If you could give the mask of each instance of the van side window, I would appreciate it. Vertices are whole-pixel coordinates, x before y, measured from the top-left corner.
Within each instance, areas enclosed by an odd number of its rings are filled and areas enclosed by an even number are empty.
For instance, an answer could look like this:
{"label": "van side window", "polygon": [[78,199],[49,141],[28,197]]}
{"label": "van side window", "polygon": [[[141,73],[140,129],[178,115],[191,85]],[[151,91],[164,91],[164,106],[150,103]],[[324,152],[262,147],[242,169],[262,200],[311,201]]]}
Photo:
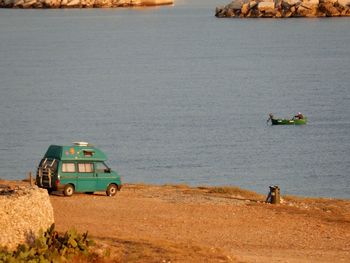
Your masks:
{"label": "van side window", "polygon": [[85,173],[93,172],[93,164],[91,163],[78,163],[78,171],[81,172],[87,172]]}
{"label": "van side window", "polygon": [[107,171],[108,169],[108,167],[102,162],[97,162],[99,163],[95,163],[95,168],[97,173],[103,173]]}
{"label": "van side window", "polygon": [[62,163],[62,172],[66,172],[67,173],[72,172],[70,173],[75,172],[75,164],[73,163],[64,163],[66,162]]}

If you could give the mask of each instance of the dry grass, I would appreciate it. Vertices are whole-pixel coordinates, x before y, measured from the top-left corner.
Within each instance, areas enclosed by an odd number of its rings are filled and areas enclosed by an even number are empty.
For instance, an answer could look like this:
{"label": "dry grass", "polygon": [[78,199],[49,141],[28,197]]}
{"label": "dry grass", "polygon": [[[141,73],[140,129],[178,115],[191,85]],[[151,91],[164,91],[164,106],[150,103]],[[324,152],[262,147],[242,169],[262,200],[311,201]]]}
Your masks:
{"label": "dry grass", "polygon": [[166,187],[178,189],[187,189],[192,188],[186,184],[165,184],[162,186]]}
{"label": "dry grass", "polygon": [[244,199],[256,201],[264,201],[266,197],[265,196],[260,194],[253,191],[245,190],[238,187],[228,186],[208,187],[200,186],[202,187],[198,187],[198,189],[204,190],[209,194],[214,194],[219,195],[224,197],[226,196],[230,197],[234,197],[238,199]]}
{"label": "dry grass", "polygon": [[350,204],[349,200],[345,200],[329,198],[314,198],[294,196],[289,195],[284,197],[287,203],[295,204],[295,206],[300,207],[306,209],[313,209],[315,214],[324,214],[328,215],[323,217],[330,222],[335,222],[342,221],[340,222],[350,223]]}

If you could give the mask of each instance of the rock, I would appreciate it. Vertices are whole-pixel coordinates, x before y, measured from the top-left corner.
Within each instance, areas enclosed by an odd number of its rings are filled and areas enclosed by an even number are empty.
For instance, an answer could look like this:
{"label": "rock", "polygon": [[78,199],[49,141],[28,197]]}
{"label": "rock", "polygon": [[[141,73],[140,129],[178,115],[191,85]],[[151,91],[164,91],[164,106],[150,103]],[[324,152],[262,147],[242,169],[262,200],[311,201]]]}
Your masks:
{"label": "rock", "polygon": [[215,12],[215,16],[217,17],[221,17],[222,12],[224,8],[225,7],[216,7]]}
{"label": "rock", "polygon": [[275,10],[275,3],[273,2],[260,2],[258,5],[258,9],[260,13],[261,17],[274,17],[276,13],[277,10]]}
{"label": "rock", "polygon": [[331,2],[327,2],[325,3],[321,3],[319,6],[319,10],[325,14],[325,15],[329,17],[334,16],[340,16],[340,13],[337,8],[335,8]]}
{"label": "rock", "polygon": [[227,7],[228,8],[234,10],[240,10],[242,8],[243,2],[244,1],[239,0],[235,0],[231,2]]}
{"label": "rock", "polygon": [[304,4],[309,5],[314,5],[318,6],[319,4],[319,0],[305,0],[301,3],[304,5]]}
{"label": "rock", "polygon": [[[95,4],[92,6],[102,8],[110,7],[112,6],[112,2],[108,0],[95,0],[94,3]],[[135,4],[136,6],[136,3]]]}
{"label": "rock", "polygon": [[282,16],[288,18],[292,16],[292,12],[290,11],[288,11]]}
{"label": "rock", "polygon": [[23,6],[21,7],[26,8],[30,8],[36,5],[37,1],[38,0],[25,0]]}
{"label": "rock", "polygon": [[338,4],[343,7],[350,7],[350,0],[338,0]]}
{"label": "rock", "polygon": [[80,7],[81,3],[81,1],[79,0],[68,0],[66,6],[69,7]]}
{"label": "rock", "polygon": [[246,3],[242,5],[241,13],[244,17],[245,16],[249,13],[250,7],[249,3]]}
{"label": "rock", "polygon": [[37,0],[32,7],[33,8],[43,8],[44,6],[43,7],[43,2],[41,0]]}
{"label": "rock", "polygon": [[235,14],[233,10],[232,9],[228,9],[226,12],[226,16],[229,17],[235,17]]}
{"label": "rock", "polygon": [[318,5],[311,4],[303,2],[300,6],[299,6],[297,10],[298,14],[298,16],[307,17],[316,17],[318,12]]}
{"label": "rock", "polygon": [[14,0],[13,5],[14,7],[18,7],[22,8],[24,4],[24,0]]}
{"label": "rock", "polygon": [[283,1],[282,0],[281,5],[282,10],[286,11],[290,10],[291,7],[292,6],[285,1]]}
{"label": "rock", "polygon": [[44,0],[43,2],[43,6],[45,7],[52,8],[58,8],[60,5],[60,0]]}
{"label": "rock", "polygon": [[257,2],[253,0],[254,1],[249,2],[249,8],[251,9],[255,8],[258,4]]}
{"label": "rock", "polygon": [[172,4],[172,1],[164,0],[142,0],[144,1],[140,1],[140,5],[154,6],[159,5],[165,5]]}
{"label": "rock", "polygon": [[275,3],[273,2],[267,2],[263,1],[265,2],[260,2],[258,5],[258,10],[261,12],[274,12],[275,7]]}
{"label": "rock", "polygon": [[260,13],[259,12],[257,9],[250,9],[246,17],[250,17],[254,18],[259,16]]}
{"label": "rock", "polygon": [[9,194],[0,194],[0,246],[6,246],[10,249],[15,248],[17,245],[35,237],[39,233],[40,229],[46,230],[54,221],[53,209],[51,205],[49,195],[45,189],[40,189],[37,187],[24,187],[24,186],[17,189],[13,192]]}
{"label": "rock", "polygon": [[281,18],[282,17],[282,13],[279,11],[277,11],[275,17],[277,18]]}
{"label": "rock", "polygon": [[350,0],[332,0],[261,0],[235,0],[226,6],[215,10],[215,15],[218,17],[273,17],[311,17],[334,16],[350,16]]}
{"label": "rock", "polygon": [[285,3],[289,5],[290,6],[294,6],[299,4],[302,2],[299,0],[283,0],[282,3]]}
{"label": "rock", "polygon": [[3,4],[4,2],[4,7],[13,7],[15,2],[15,0],[4,0]]}
{"label": "rock", "polygon": [[115,2],[115,6],[120,6],[124,7],[129,6],[139,6],[143,4],[142,0],[121,0],[117,2]]}
{"label": "rock", "polygon": [[276,9],[281,11],[282,9],[282,1],[280,0],[276,0],[275,3],[275,7]]}
{"label": "rock", "polygon": [[337,0],[321,0],[320,3],[330,3],[334,5],[335,4],[339,1]]}

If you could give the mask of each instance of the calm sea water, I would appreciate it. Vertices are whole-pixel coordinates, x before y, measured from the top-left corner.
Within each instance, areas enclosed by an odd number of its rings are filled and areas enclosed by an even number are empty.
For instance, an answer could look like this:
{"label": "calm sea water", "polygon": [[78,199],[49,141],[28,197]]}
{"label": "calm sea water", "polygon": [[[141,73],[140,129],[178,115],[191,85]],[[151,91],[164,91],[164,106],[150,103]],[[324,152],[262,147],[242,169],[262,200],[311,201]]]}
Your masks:
{"label": "calm sea water", "polygon": [[[40,10],[22,10],[0,9],[0,178],[22,179],[27,171],[33,171],[50,144],[69,144],[73,141],[88,141],[108,153],[110,165],[122,174],[124,182],[167,183],[198,185],[234,185],[267,194],[269,185],[279,184],[283,194],[305,195],[350,198],[350,18],[315,19],[218,19],[213,16],[216,5],[229,3],[224,1],[178,1],[174,6],[138,9]],[[299,110],[309,118],[309,124],[301,127],[272,127],[266,124],[269,112],[281,117],[293,116]]]}

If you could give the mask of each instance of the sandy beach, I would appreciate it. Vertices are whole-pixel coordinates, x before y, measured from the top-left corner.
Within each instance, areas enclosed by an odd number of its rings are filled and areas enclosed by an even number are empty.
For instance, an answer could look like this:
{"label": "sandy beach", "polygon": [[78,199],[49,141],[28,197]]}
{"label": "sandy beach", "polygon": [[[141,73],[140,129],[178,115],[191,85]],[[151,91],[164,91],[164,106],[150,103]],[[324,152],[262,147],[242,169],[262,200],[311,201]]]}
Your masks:
{"label": "sandy beach", "polygon": [[203,187],[193,188],[183,185],[136,185],[128,184],[114,197],[107,197],[105,193],[85,194],[75,194],[69,198],[58,193],[50,196],[54,211],[54,215],[57,229],[63,232],[70,228],[75,228],[80,231],[88,231],[98,245],[97,250],[107,255],[108,261],[115,262],[311,262],[350,262],[350,200],[288,197],[283,196],[283,203],[276,205],[264,203],[266,196],[234,188],[225,188]]}

